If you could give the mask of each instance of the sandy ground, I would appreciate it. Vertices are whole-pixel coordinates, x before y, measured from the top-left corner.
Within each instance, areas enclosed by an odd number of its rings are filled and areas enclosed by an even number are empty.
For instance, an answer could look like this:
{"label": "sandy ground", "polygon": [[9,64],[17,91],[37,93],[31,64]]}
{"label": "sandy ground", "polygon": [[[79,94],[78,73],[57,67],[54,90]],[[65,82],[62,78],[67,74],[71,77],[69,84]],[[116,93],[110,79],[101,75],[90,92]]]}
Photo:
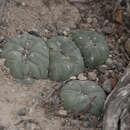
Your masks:
{"label": "sandy ground", "polygon": [[[44,89],[52,86],[51,81],[47,80],[37,81],[31,86],[24,86],[14,81],[1,69],[0,72],[0,130],[37,130],[60,130],[61,122],[60,124],[60,119],[56,118],[50,120],[45,116],[44,112],[44,108],[41,107],[40,93],[44,91]],[[57,0],[53,0],[49,2],[46,0],[12,0],[7,3],[7,7],[5,9],[4,17],[2,18],[3,22],[0,29],[0,34],[8,39],[9,39],[23,31],[31,30],[31,29],[35,30],[39,33],[41,37],[45,38],[44,37],[49,35],[55,35],[57,29],[63,31],[61,30],[66,30],[70,28],[75,28],[76,24],[80,21],[80,15],[77,9],[69,4],[68,2],[64,1]],[[24,109],[26,114],[23,116],[19,116],[18,112],[22,110]],[[0,59],[1,64],[1,68],[4,68],[2,59]]]}
{"label": "sandy ground", "polygon": [[[50,120],[45,117],[44,110],[41,106],[40,93],[43,92],[44,89],[52,86],[51,83],[52,85],[51,81],[48,80],[44,81],[36,81],[33,85],[27,86],[22,85],[18,83],[17,83],[5,75],[5,72],[0,71],[0,115],[0,125],[4,126],[7,130],[31,130],[55,130],[53,129],[59,130],[60,126],[60,121],[59,123],[58,119],[52,119]],[[25,111],[25,116],[20,116],[18,113],[24,109]]]}
{"label": "sandy ground", "polygon": [[75,28],[77,23],[80,21],[80,15],[77,9],[64,0],[63,1],[59,0],[53,0],[49,2],[46,0],[36,0],[38,1],[32,0],[12,0],[14,1],[10,1],[7,5],[7,9],[6,7],[4,16],[3,20],[3,24],[5,25],[5,27],[3,26],[3,30],[5,31],[1,31],[3,35],[7,37],[11,37],[18,34],[19,32],[24,31],[30,30],[32,29],[37,30],[37,31],[42,37],[47,36],[48,36],[48,33],[51,33],[51,35],[55,34],[56,32],[62,30],[60,31],[66,30],[71,28]]}

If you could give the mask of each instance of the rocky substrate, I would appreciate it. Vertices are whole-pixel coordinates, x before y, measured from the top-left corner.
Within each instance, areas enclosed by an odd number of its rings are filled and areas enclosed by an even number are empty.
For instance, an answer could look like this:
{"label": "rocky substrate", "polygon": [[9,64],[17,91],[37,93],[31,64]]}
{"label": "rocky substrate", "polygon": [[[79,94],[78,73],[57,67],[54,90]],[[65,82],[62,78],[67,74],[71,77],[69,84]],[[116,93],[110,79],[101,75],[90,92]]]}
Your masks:
{"label": "rocky substrate", "polygon": [[[59,35],[70,36],[70,33],[78,29],[83,29],[90,30],[98,32],[102,32],[107,40],[110,51],[109,57],[106,62],[106,63],[93,69],[87,68],[86,67],[85,71],[76,77],[70,77],[73,79],[85,80],[88,79],[94,81],[98,84],[103,87],[108,96],[115,87],[118,81],[120,82],[121,77],[129,62],[129,51],[130,53],[129,46],[130,42],[129,38],[129,34],[125,27],[121,24],[116,22],[112,19],[112,15],[111,2],[106,3],[106,1],[98,0],[95,1],[91,0],[84,0],[80,1],[70,0],[61,2],[57,0],[48,3],[46,0],[38,0],[36,3],[35,0],[24,0],[21,2],[20,0],[8,1],[5,11],[2,24],[0,26],[0,35],[1,33],[0,42],[1,46],[7,41],[14,36],[18,34],[23,31],[27,31],[39,36],[45,40],[52,36]],[[2,107],[1,113],[3,112],[6,114],[0,116],[0,129],[5,129],[9,130],[12,128],[18,130],[25,129],[32,130],[36,129],[41,130],[40,126],[46,130],[48,126],[44,127],[47,121],[50,130],[56,129],[65,130],[85,130],[101,130],[102,126],[102,119],[103,115],[99,118],[82,113],[77,114],[64,110],[63,105],[60,100],[58,95],[59,89],[56,88],[56,85],[62,84],[49,81],[48,80],[46,84],[44,81],[37,81],[37,83],[33,85],[33,89],[24,87],[16,84],[13,80],[8,72],[4,68],[1,64],[1,75],[2,79],[1,84],[2,93],[6,94],[0,103]],[[8,119],[8,117],[13,110],[13,117]],[[12,105],[16,103],[16,111]],[[7,81],[10,83],[2,87]],[[124,110],[124,117],[128,117]],[[122,125],[125,120],[121,119]],[[10,107],[10,109],[3,109],[6,107]],[[37,100],[32,100],[35,96]],[[39,90],[34,88],[38,86]],[[14,98],[10,98],[13,94]],[[8,93],[12,90],[11,94]],[[18,87],[22,87],[19,90]],[[21,100],[22,97],[24,97],[22,101]],[[18,122],[14,122],[18,119]],[[55,11],[55,6],[57,8]],[[44,109],[45,113],[42,111]],[[44,122],[42,126],[42,121]],[[16,123],[18,125],[13,125]],[[21,93],[21,96],[18,95]],[[26,101],[26,104],[23,102]],[[26,95],[30,95],[29,97]],[[22,103],[22,105],[18,105]],[[117,115],[119,116],[119,112]]]}

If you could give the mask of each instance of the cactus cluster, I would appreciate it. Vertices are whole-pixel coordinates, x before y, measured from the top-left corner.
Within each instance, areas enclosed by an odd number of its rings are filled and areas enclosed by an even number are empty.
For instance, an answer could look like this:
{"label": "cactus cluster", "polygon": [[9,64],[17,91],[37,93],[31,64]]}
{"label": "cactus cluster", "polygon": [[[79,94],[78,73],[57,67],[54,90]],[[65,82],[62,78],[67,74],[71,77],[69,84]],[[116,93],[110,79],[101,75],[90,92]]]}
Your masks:
{"label": "cactus cluster", "polygon": [[[103,36],[95,32],[85,31],[77,31],[72,34],[72,40],[66,37],[62,36],[56,36],[49,39],[46,42],[39,37],[30,34],[26,32],[8,41],[4,46],[2,50],[1,57],[5,59],[5,66],[9,69],[12,76],[18,81],[25,84],[32,84],[35,79],[45,79],[49,77],[51,80],[58,81],[63,81],[68,79],[72,76],[76,76],[80,74],[80,73],[84,71],[84,65],[88,67],[94,67],[98,65],[102,64],[106,61],[109,52],[107,44]],[[61,100],[64,102],[64,108],[74,111],[81,111],[87,108],[90,113],[97,116],[101,113],[106,96],[102,88],[95,83],[91,81],[86,81],[72,80],[63,86],[60,93]]]}
{"label": "cactus cluster", "polygon": [[1,57],[6,59],[5,64],[5,66],[9,68],[11,74],[15,79],[20,80],[24,83],[31,83],[35,79],[44,79],[48,78],[48,76],[53,80],[58,81],[62,81],[67,80],[70,76],[75,76],[84,71],[84,65],[90,67],[94,67],[98,65],[103,64],[107,58],[109,52],[107,44],[103,36],[102,35],[95,32],[85,31],[80,31],[82,30],[72,33],[72,40],[66,37],[62,36],[57,36],[53,37],[45,42],[45,41],[38,37],[32,35],[26,32],[21,35],[10,40],[6,43],[2,51]]}

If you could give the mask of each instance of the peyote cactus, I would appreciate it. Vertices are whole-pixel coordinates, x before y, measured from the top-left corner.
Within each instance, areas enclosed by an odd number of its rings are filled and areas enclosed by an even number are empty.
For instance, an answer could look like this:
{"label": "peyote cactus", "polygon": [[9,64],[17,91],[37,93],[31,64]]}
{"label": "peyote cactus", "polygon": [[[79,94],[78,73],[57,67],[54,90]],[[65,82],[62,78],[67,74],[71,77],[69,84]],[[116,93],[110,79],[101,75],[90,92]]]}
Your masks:
{"label": "peyote cactus", "polygon": [[74,75],[77,75],[84,70],[84,64],[83,59],[81,55],[80,51],[73,42],[66,37],[61,36],[57,36],[52,38],[47,41],[47,45],[49,49],[50,62],[49,67],[49,75],[52,80],[59,81],[63,81]]}
{"label": "peyote cactus", "polygon": [[92,68],[98,65],[99,65],[103,64],[106,60],[108,56],[109,52],[109,51],[106,40],[105,40],[103,35],[96,32],[89,31],[85,31],[82,30],[72,33],[72,39],[79,48],[82,54],[82,55],[84,58],[85,65]]}
{"label": "peyote cactus", "polygon": [[2,57],[6,59],[5,64],[5,66],[9,68],[11,75],[16,79],[18,79],[24,83],[28,84],[33,82],[33,79],[44,79],[48,77],[48,73],[49,57],[49,52],[47,47],[44,41],[37,37],[31,35],[27,33],[23,33],[25,34],[20,35],[17,37],[10,40],[6,43],[2,52]]}
{"label": "peyote cactus", "polygon": [[79,112],[84,110],[87,109],[88,109],[88,112],[94,115],[99,116],[103,109],[104,104],[106,96],[106,95],[103,89],[94,82],[92,81],[85,81],[73,80],[65,84],[61,90],[60,95],[62,102],[63,100],[64,106],[65,108],[70,110],[73,111]]}

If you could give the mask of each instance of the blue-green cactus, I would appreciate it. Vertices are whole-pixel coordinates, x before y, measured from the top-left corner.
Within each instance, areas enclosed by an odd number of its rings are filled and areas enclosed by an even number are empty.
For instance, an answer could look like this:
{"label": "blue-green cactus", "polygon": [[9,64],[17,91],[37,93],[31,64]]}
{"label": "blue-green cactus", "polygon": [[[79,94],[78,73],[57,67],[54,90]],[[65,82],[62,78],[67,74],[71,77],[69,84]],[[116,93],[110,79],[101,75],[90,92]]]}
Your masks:
{"label": "blue-green cactus", "polygon": [[103,89],[94,82],[92,81],[86,81],[72,80],[63,86],[60,93],[61,100],[63,101],[64,105],[65,108],[72,111],[80,112],[88,108],[88,112],[94,115],[99,116],[103,109],[103,106],[105,101],[106,95]]}
{"label": "blue-green cactus", "polygon": [[100,65],[104,63],[108,57],[109,53],[109,49],[106,41],[103,35],[96,32],[89,31],[85,31],[82,30],[72,33],[72,39],[78,47],[80,50],[82,54],[82,55],[84,58],[85,65],[92,68],[96,66]]}
{"label": "blue-green cactus", "polygon": [[84,64],[83,59],[81,55],[80,51],[74,43],[66,37],[61,36],[57,36],[52,38],[47,41],[47,45],[49,49],[50,58],[49,71],[49,76],[52,80],[59,81],[63,81],[67,79],[72,76],[77,75],[81,72],[83,72],[84,68]]}
{"label": "blue-green cactus", "polygon": [[18,80],[23,81],[23,83],[32,83],[33,81],[33,79],[44,79],[48,77],[48,73],[49,57],[49,52],[47,47],[44,41],[37,37],[31,35],[27,33],[25,33],[21,35],[10,40],[6,43],[2,52],[2,57],[6,59],[5,64],[5,66],[9,68],[11,74],[14,78]]}

